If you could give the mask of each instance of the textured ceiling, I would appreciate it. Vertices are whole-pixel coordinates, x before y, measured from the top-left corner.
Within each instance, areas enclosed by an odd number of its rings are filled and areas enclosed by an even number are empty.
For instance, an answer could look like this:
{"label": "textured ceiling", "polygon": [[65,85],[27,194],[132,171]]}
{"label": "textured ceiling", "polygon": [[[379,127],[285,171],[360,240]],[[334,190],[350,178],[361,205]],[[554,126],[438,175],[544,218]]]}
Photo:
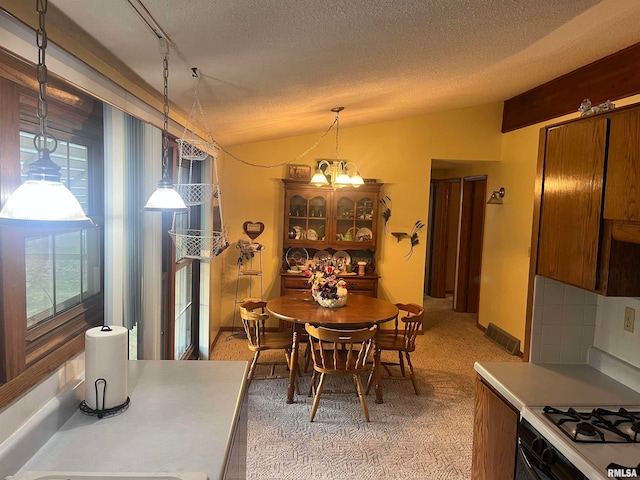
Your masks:
{"label": "textured ceiling", "polygon": [[[341,119],[342,128],[507,99],[577,68],[640,41],[640,0],[192,0],[141,0],[174,44],[169,57],[169,99],[188,113],[193,102],[192,66],[200,70],[199,94],[212,134],[221,144],[228,145],[324,131],[333,119],[332,106],[345,106]],[[162,91],[162,60],[156,39],[125,0],[50,0],[51,4],[96,39],[153,88]]]}

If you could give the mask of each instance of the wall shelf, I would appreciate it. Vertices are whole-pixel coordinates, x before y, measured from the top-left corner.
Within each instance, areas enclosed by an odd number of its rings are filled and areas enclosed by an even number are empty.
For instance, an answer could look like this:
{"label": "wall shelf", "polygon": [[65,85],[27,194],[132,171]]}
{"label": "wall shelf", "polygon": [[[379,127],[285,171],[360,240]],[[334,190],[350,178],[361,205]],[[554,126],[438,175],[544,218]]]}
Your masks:
{"label": "wall shelf", "polygon": [[395,238],[396,237],[398,244],[402,238],[409,237],[409,234],[405,232],[391,232],[391,236],[392,234]]}

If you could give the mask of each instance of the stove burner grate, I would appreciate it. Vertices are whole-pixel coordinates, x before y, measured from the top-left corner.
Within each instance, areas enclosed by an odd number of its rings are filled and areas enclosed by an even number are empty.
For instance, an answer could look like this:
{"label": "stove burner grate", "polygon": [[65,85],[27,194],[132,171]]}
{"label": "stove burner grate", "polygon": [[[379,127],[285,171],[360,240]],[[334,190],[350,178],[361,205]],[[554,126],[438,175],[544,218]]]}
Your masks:
{"label": "stove burner grate", "polygon": [[597,408],[590,411],[579,412],[572,408],[561,410],[547,405],[543,410],[544,414],[574,442],[591,443],[640,443],[640,412],[629,412],[623,408],[616,411],[612,411],[601,408]]}

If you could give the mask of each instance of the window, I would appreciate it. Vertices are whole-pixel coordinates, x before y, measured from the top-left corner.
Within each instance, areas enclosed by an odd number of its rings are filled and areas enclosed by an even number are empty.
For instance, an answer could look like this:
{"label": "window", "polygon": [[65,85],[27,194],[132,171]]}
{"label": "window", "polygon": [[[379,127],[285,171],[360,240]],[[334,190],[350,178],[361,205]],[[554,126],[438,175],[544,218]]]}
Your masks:
{"label": "window", "polygon": [[[60,313],[81,303],[101,291],[101,255],[99,226],[86,229],[43,236],[29,237],[25,239],[26,311],[27,330],[43,323]],[[60,140],[52,158],[61,168],[63,181],[77,198],[85,211],[89,211],[88,199],[89,183],[89,147]],[[29,164],[37,160],[37,154],[33,142],[35,135],[28,132],[20,131],[20,156],[22,167],[21,182],[26,180],[26,172]]]}
{"label": "window", "polygon": [[[86,229],[26,228],[0,227],[0,409],[84,348],[84,333],[86,329],[104,322],[103,292],[104,248],[103,232],[102,103],[50,76],[49,89],[57,93],[48,97],[48,130],[59,141],[51,159],[61,167],[62,179],[97,225]],[[35,67],[0,52],[0,125],[0,203],[26,178],[27,166],[38,158],[33,139],[39,130],[36,108],[38,91],[34,89]]]}
{"label": "window", "polygon": [[[164,213],[163,254],[164,304],[163,309],[164,315],[163,322],[165,335],[163,359],[198,359],[199,318],[200,314],[200,260],[183,256],[184,251],[176,248],[166,231],[175,227],[176,231],[198,230],[200,226],[201,205],[192,205],[187,212],[178,214]],[[183,184],[189,178],[192,183],[199,183],[201,178],[201,163],[196,161],[192,166],[188,161],[183,161],[181,176]],[[172,171],[176,173],[178,166],[178,148],[176,142],[171,142],[169,158],[171,162]]]}

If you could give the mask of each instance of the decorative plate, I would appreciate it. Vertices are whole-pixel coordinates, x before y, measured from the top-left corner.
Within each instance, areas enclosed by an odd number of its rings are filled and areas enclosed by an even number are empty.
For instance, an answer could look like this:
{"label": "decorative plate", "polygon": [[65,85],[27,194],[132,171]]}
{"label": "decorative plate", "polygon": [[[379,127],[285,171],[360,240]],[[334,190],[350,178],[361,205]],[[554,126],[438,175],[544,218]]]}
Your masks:
{"label": "decorative plate", "polygon": [[287,262],[289,266],[300,265],[304,265],[308,261],[309,257],[307,250],[303,248],[289,248],[286,253],[285,257]]}
{"label": "decorative plate", "polygon": [[306,233],[306,239],[311,240],[318,240],[318,235],[316,231],[312,229],[308,229]]}
{"label": "decorative plate", "polygon": [[296,234],[295,239],[301,239],[303,238],[302,233],[303,231],[301,227],[299,226],[294,226],[293,229],[295,230]]}
{"label": "decorative plate", "polygon": [[327,251],[325,250],[319,250],[313,257],[314,262],[318,263],[332,258],[331,254]]}
{"label": "decorative plate", "polygon": [[333,260],[337,262],[337,261],[341,260],[346,264],[350,264],[351,262],[351,258],[349,254],[345,251],[338,251],[332,256]]}
{"label": "decorative plate", "polygon": [[373,237],[372,231],[368,228],[361,228],[357,230],[354,241],[355,240],[360,241],[371,241]]}

